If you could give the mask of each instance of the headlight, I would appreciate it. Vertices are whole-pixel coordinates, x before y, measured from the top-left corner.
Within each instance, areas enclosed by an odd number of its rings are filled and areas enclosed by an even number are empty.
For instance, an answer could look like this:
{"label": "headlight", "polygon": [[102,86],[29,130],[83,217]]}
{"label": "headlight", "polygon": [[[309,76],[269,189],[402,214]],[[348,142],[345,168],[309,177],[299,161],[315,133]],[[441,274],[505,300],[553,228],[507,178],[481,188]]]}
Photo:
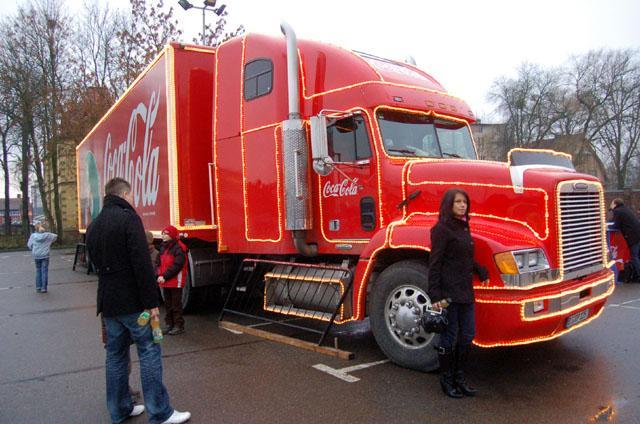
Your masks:
{"label": "headlight", "polygon": [[512,275],[517,274],[521,274],[539,271],[549,269],[549,264],[543,249],[536,248],[538,249],[530,249],[506,252],[499,253],[495,255],[495,261],[502,274]]}

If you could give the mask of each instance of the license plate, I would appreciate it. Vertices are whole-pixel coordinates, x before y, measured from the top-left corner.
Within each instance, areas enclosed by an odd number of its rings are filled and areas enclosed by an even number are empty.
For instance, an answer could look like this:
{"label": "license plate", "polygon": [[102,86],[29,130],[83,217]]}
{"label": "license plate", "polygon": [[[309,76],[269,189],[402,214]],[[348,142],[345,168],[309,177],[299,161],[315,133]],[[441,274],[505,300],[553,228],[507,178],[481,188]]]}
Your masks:
{"label": "license plate", "polygon": [[565,325],[565,329],[573,326],[586,319],[589,315],[589,309],[584,309],[586,310],[581,311],[569,316],[566,321]]}

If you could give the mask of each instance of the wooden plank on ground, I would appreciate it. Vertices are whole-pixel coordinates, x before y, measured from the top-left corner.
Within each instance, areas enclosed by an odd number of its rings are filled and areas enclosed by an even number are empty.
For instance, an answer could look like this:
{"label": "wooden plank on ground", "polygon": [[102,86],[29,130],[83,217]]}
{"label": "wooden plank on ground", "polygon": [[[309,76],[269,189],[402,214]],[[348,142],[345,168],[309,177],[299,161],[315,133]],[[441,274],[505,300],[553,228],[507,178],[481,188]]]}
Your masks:
{"label": "wooden plank on ground", "polygon": [[219,321],[219,327],[242,332],[269,340],[293,346],[346,360],[354,359],[354,353],[330,347],[320,346],[314,343],[282,335],[227,321]]}

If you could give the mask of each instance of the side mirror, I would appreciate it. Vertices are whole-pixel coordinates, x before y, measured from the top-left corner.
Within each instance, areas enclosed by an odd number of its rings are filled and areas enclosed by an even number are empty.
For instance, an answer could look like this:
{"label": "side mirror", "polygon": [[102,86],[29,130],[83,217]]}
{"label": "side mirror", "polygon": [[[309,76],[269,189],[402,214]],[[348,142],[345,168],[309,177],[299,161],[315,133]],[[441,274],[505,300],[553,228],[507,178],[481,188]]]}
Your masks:
{"label": "side mirror", "polygon": [[310,118],[311,128],[312,159],[314,171],[320,175],[323,176],[330,174],[333,169],[333,161],[328,154],[327,127],[327,117],[321,114]]}

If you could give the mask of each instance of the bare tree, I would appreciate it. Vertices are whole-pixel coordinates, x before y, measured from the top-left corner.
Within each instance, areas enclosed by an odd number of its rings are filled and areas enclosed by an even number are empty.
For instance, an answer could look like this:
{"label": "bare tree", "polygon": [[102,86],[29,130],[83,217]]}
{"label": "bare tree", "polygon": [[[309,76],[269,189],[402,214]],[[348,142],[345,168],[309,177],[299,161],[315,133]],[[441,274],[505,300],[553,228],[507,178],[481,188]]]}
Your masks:
{"label": "bare tree", "polygon": [[22,195],[21,218],[23,232],[26,238],[30,232],[29,223],[29,186],[31,166],[31,140],[34,133],[34,115],[37,104],[38,90],[40,83],[35,61],[31,55],[26,52],[25,46],[28,42],[24,24],[22,23],[22,19],[26,13],[25,9],[19,8],[17,16],[8,18],[0,28],[0,68],[3,72],[2,77],[10,94],[14,97],[16,109],[15,121],[19,128],[19,141],[20,151],[17,163],[20,170],[18,178]]}
{"label": "bare tree", "polygon": [[638,51],[597,50],[580,56],[573,56],[565,67],[546,71],[535,65],[522,65],[518,71],[518,77],[514,79],[500,78],[495,81],[488,98],[495,103],[506,122],[508,135],[505,148],[526,145],[551,135],[562,135],[583,134],[588,139],[603,161],[609,165],[610,180],[619,188],[623,188],[627,182],[632,165],[638,159],[640,123],[640,77]]}
{"label": "bare tree", "polygon": [[10,235],[12,231],[10,211],[10,183],[11,179],[9,161],[12,149],[14,144],[10,141],[10,132],[13,128],[15,124],[13,111],[11,109],[11,102],[3,89],[0,93],[0,140],[2,149],[2,153],[0,159],[0,164],[2,167],[4,182],[4,218],[5,234]]}
{"label": "bare tree", "polygon": [[517,78],[513,79],[502,77],[495,81],[489,94],[489,99],[498,105],[498,109],[506,121],[510,142],[509,148],[529,145],[550,135],[560,116],[558,112],[558,103],[562,101],[562,94],[560,90],[560,72],[556,70],[545,70],[536,65],[524,63],[518,69]]}
{"label": "bare tree", "polygon": [[[4,88],[0,104],[5,97],[12,100],[12,120],[4,120],[10,116],[0,109],[0,139],[3,143],[2,165],[7,187],[11,180],[19,180],[22,193],[22,218],[25,234],[29,233],[29,184],[34,178],[41,196],[46,219],[57,227],[57,232],[62,235],[63,227],[60,200],[59,144],[68,140],[80,140],[170,40],[179,41],[182,34],[174,17],[172,7],[165,8],[163,1],[130,0],[131,13],[112,12],[107,6],[100,7],[97,0],[87,4],[84,13],[75,21],[65,13],[63,0],[25,0],[16,13],[0,22],[0,82]],[[242,25],[230,33],[224,33],[227,13],[223,12],[213,26],[205,27],[205,35],[209,43],[214,45],[243,31]],[[12,139],[16,140],[15,165],[12,170],[8,165],[10,153],[7,143]],[[19,168],[19,175],[7,176]],[[12,123],[14,132],[7,131]]]}
{"label": "bare tree", "polygon": [[594,141],[596,146],[600,151],[604,151],[613,166],[614,178],[618,189],[625,189],[630,166],[638,156],[638,149],[640,138],[640,70],[637,63],[631,63],[631,57],[623,53],[612,62],[612,71],[617,76],[614,80],[612,94],[605,103],[600,113],[596,115],[595,121],[600,129],[598,133],[594,135]]}
{"label": "bare tree", "polygon": [[630,50],[599,50],[571,58],[567,86],[574,88],[572,94],[579,107],[576,114],[580,129],[605,161],[610,164],[610,177],[619,189],[624,189],[631,164],[638,154],[638,137],[640,90],[640,71],[638,61],[638,52]]}
{"label": "bare tree", "polygon": [[77,22],[74,42],[75,46],[75,55],[73,63],[74,68],[77,72],[75,82],[79,90],[89,90],[97,87],[102,88],[107,88],[112,99],[118,98],[123,90],[120,74],[117,64],[118,60],[118,39],[119,23],[123,21],[123,15],[119,10],[112,11],[107,2],[103,8],[96,0],[84,4],[83,12]]}
{"label": "bare tree", "polygon": [[229,39],[244,33],[244,27],[241,25],[230,32],[225,32],[225,28],[227,24],[227,20],[228,12],[224,4],[216,9],[219,14],[214,27],[210,24],[206,24],[204,28],[204,41],[202,36],[202,32],[199,32],[197,37],[193,37],[192,41],[195,45],[204,42],[204,45],[211,46],[216,46]]}
{"label": "bare tree", "polygon": [[[61,0],[37,0],[22,13],[21,20],[28,30],[24,31],[26,43],[24,47],[29,55],[35,59],[39,76],[38,95],[39,99],[35,110],[36,122],[31,137],[32,147],[33,169],[43,201],[43,206],[46,202],[54,213],[54,220],[50,221],[55,227],[60,239],[63,239],[63,221],[60,194],[59,150],[58,146],[62,139],[60,124],[62,120],[65,88],[69,85],[69,71],[71,63],[70,49],[71,35],[69,18],[64,12]],[[52,184],[47,188],[47,179]]]}
{"label": "bare tree", "polygon": [[131,10],[131,17],[122,16],[118,23],[119,29],[119,44],[118,48],[119,66],[122,71],[123,82],[125,87],[129,86],[152,59],[159,54],[167,43],[172,40],[179,40],[182,33],[178,28],[178,22],[173,16],[173,6],[166,11],[164,9],[164,0],[158,0],[157,4],[147,4],[145,0],[130,0]]}

